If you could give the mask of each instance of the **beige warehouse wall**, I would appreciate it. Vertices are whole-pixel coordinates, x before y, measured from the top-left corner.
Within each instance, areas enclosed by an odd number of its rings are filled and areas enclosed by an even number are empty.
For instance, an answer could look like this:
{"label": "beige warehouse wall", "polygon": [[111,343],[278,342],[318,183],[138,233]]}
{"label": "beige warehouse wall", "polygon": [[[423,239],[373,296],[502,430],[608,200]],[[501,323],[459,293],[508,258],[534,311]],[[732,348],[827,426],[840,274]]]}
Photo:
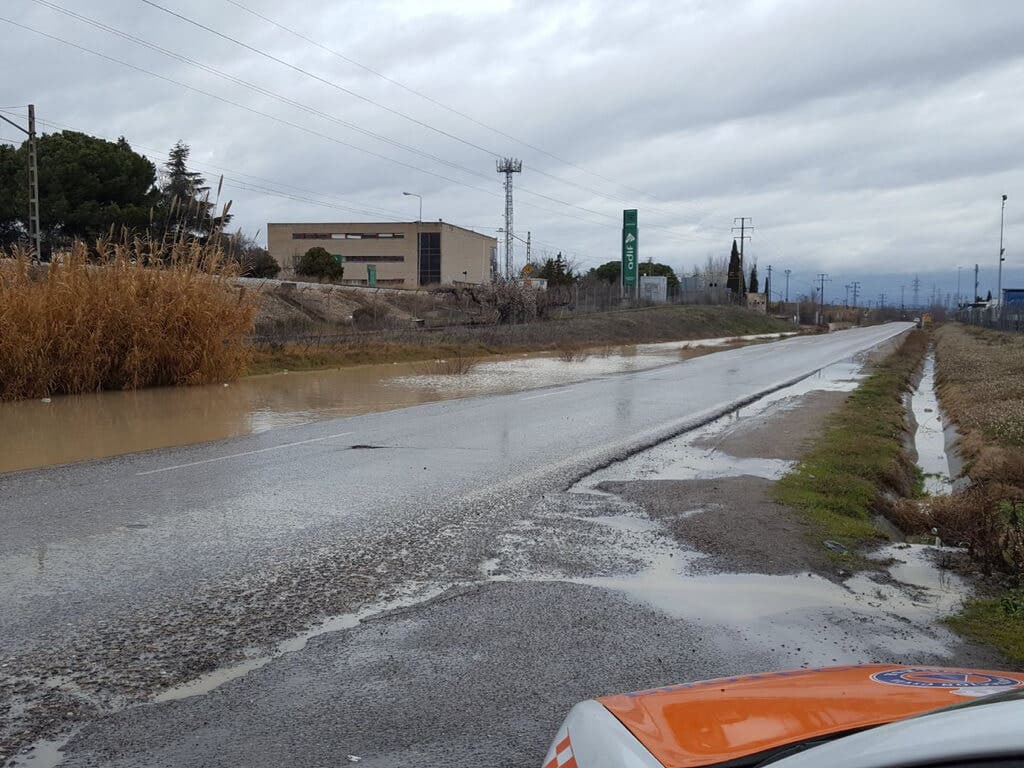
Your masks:
{"label": "beige warehouse wall", "polygon": [[[376,264],[378,280],[402,280],[403,287],[415,287],[417,283],[417,232],[441,232],[442,244],[441,279],[444,284],[456,281],[486,282],[490,280],[491,249],[496,247],[497,240],[446,223],[434,222],[368,223],[269,223],[267,227],[268,249],[285,271],[290,273],[296,260],[311,247],[324,247],[328,252],[350,257],[359,257],[360,261],[345,261],[344,280],[367,280],[367,263]],[[372,233],[401,234],[403,237],[350,239],[338,235]],[[294,239],[293,234],[322,234],[323,237]],[[404,261],[368,261],[376,257],[397,257]]]}

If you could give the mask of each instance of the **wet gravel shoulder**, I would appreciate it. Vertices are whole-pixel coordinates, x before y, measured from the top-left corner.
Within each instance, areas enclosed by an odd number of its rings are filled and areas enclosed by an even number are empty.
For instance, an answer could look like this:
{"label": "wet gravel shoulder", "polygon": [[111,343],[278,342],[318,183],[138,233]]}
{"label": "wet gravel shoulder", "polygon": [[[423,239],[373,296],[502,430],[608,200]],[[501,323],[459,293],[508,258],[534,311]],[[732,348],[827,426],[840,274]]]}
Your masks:
{"label": "wet gravel shoulder", "polygon": [[790,510],[778,504],[771,497],[772,481],[755,477],[743,477],[687,481],[660,480],[602,484],[601,488],[635,504],[653,519],[659,520],[680,545],[705,553],[697,567],[704,572],[782,574],[811,571],[833,578],[834,572],[826,553],[808,543],[807,524]]}
{"label": "wet gravel shoulder", "polygon": [[338,766],[356,756],[364,766],[539,766],[548,742],[571,705],[587,697],[688,679],[756,671],[771,663],[767,656],[751,652],[737,654],[726,638],[643,606],[607,590],[566,583],[491,583],[461,590],[426,605],[380,617],[353,629],[319,637],[305,649],[206,695],[162,705],[140,707],[103,718],[74,741],[64,765],[74,768],[101,765],[119,768],[150,766]]}

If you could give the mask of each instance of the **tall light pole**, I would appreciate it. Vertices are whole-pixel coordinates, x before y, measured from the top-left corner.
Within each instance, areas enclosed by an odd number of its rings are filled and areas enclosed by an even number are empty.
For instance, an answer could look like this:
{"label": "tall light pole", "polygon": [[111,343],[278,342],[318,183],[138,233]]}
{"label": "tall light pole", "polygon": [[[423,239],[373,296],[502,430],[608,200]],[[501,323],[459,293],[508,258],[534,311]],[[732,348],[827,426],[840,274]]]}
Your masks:
{"label": "tall light pole", "polygon": [[403,196],[412,196],[418,198],[419,208],[417,223],[417,230],[416,234],[417,238],[416,247],[416,272],[415,285],[418,286],[421,284],[421,237],[422,210],[422,197],[420,194],[402,191]]}
{"label": "tall light pole", "polygon": [[996,300],[998,305],[1001,309],[1002,302],[1001,285],[1002,264],[1005,259],[1004,255],[1003,238],[1005,210],[1007,195],[1003,193],[1002,198],[1000,228],[1000,243]]}

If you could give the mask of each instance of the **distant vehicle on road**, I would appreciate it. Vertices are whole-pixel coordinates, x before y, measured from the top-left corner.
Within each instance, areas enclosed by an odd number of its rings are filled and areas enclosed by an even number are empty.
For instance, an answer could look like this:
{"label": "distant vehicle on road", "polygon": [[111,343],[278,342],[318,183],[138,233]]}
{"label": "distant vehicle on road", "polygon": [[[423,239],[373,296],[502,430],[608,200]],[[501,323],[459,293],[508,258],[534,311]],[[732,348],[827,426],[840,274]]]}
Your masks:
{"label": "distant vehicle on road", "polygon": [[572,708],[546,755],[542,768],[750,768],[771,764],[772,768],[893,768],[910,766],[979,766],[1002,768],[1021,765],[1024,758],[1024,674],[968,669],[867,665],[777,672],[683,684],[584,701]]}

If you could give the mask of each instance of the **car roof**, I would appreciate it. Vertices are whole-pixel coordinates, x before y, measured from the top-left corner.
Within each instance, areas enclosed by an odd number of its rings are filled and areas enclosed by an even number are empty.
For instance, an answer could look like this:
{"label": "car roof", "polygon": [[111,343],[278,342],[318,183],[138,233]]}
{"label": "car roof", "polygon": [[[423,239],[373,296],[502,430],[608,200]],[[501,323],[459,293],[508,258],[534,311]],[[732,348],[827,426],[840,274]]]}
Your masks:
{"label": "car roof", "polygon": [[770,673],[685,684],[598,699],[666,768],[695,768],[739,761],[793,744],[827,738],[896,721],[965,701],[965,697],[1024,686],[1024,674],[979,670],[887,665],[864,665]]}
{"label": "car roof", "polygon": [[917,766],[958,764],[1024,756],[1024,690],[1010,697],[985,702],[985,706],[948,709],[878,727],[870,731],[854,734],[773,762],[771,768],[818,768],[826,764],[830,768],[883,768],[887,766]]}

